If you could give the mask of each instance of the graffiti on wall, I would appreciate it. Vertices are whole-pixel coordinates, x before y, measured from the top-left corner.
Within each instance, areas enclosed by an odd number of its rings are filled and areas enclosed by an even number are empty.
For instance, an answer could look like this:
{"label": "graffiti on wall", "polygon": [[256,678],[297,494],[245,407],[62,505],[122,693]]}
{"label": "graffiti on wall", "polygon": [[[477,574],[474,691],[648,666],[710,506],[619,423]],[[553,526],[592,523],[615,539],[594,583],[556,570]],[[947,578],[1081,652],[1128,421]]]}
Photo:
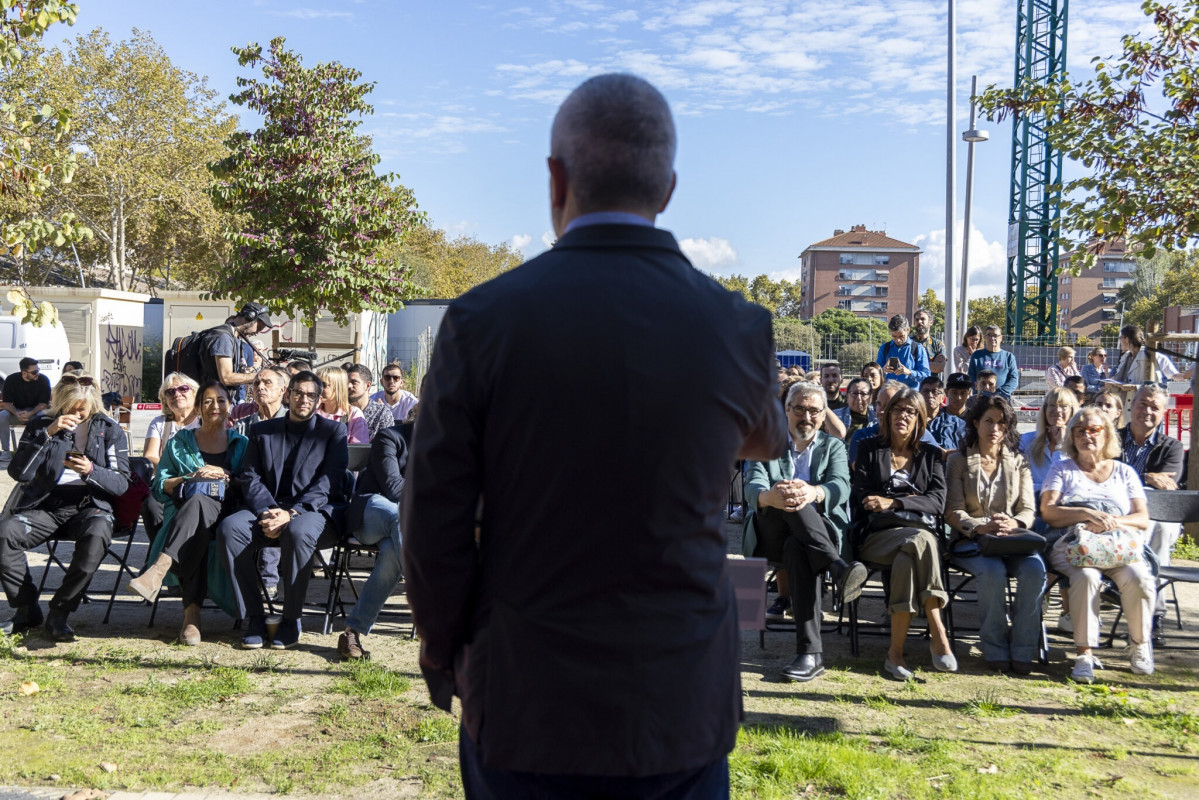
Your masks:
{"label": "graffiti on wall", "polygon": [[122,395],[140,399],[142,390],[143,356],[142,342],[143,328],[138,326],[124,326],[105,323],[101,332],[103,339],[101,358],[101,393],[116,392]]}

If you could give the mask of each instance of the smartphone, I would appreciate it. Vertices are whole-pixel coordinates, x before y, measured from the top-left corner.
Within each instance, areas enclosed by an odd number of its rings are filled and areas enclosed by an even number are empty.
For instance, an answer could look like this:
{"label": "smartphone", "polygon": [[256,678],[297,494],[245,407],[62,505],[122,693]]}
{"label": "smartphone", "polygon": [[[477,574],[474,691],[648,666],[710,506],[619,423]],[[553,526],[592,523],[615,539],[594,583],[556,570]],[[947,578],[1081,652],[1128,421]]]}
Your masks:
{"label": "smartphone", "polygon": [[73,450],[68,450],[65,455],[69,458],[86,458],[85,454],[81,451]]}
{"label": "smartphone", "polygon": [[893,370],[897,369],[900,365],[899,359],[896,357],[891,357],[888,361],[888,365],[889,369]]}

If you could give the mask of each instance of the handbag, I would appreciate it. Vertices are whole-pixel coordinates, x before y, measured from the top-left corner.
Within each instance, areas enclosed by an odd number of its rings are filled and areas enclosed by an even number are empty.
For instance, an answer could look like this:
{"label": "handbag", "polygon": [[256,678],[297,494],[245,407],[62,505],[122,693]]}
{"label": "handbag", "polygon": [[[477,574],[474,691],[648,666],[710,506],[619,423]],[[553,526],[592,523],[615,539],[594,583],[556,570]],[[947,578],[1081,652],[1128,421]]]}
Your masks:
{"label": "handbag", "polygon": [[900,528],[918,528],[932,532],[934,525],[921,513],[909,510],[896,509],[871,513],[867,519],[866,528],[870,533]]}
{"label": "handbag", "polygon": [[1101,532],[1091,531],[1081,524],[1076,524],[1060,541],[1059,546],[1064,549],[1068,563],[1077,568],[1089,567],[1104,569],[1138,563],[1142,560],[1142,546],[1140,540],[1131,532],[1123,529]]}
{"label": "handbag", "polygon": [[225,498],[227,482],[223,479],[193,478],[185,481],[178,487],[179,502],[185,502],[195,495],[205,495],[221,501]]}
{"label": "handbag", "polygon": [[978,543],[980,554],[984,556],[992,557],[1026,555],[1043,552],[1046,545],[1046,538],[1034,532],[1025,530],[1020,530],[1013,533],[1002,536],[991,534],[981,534],[975,537]]}

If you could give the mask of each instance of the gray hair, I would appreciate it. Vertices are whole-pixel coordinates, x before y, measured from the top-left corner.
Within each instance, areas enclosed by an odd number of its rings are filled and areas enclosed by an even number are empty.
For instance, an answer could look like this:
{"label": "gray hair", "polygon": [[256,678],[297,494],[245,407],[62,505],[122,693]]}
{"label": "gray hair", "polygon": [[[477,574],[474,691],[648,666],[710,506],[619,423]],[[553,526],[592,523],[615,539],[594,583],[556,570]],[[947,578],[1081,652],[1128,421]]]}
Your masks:
{"label": "gray hair", "polygon": [[551,129],[551,157],[561,162],[582,213],[622,208],[658,211],[668,197],[674,179],[673,164],[676,148],[676,132],[669,106],[660,92],[645,80],[628,74],[607,74],[590,78],[572,92],[559,108]]}
{"label": "gray hair", "polygon": [[888,329],[893,332],[905,331],[910,329],[910,324],[906,317],[901,314],[896,314],[888,321]]}
{"label": "gray hair", "polygon": [[798,381],[789,387],[785,401],[786,404],[791,404],[792,400],[795,395],[799,395],[803,398],[812,397],[819,397],[822,406],[827,407],[827,402],[823,388],[818,384],[805,381]]}
{"label": "gray hair", "polygon": [[1159,383],[1146,383],[1141,386],[1134,397],[1133,403],[1143,394],[1147,392],[1160,397],[1164,398],[1167,405],[1169,401],[1169,391]]}

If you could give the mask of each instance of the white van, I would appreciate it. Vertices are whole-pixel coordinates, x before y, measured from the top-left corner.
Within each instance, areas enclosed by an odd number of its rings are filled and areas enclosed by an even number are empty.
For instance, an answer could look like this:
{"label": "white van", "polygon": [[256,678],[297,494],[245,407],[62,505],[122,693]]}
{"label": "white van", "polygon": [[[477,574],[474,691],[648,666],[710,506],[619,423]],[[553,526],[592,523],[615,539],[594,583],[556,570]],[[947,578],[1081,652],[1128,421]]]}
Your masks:
{"label": "white van", "polygon": [[21,358],[30,357],[38,361],[40,372],[48,377],[51,386],[55,386],[61,377],[63,366],[70,358],[70,348],[65,330],[61,322],[51,326],[36,327],[28,323],[23,323],[16,316],[0,316],[0,373],[5,376],[18,371]]}

